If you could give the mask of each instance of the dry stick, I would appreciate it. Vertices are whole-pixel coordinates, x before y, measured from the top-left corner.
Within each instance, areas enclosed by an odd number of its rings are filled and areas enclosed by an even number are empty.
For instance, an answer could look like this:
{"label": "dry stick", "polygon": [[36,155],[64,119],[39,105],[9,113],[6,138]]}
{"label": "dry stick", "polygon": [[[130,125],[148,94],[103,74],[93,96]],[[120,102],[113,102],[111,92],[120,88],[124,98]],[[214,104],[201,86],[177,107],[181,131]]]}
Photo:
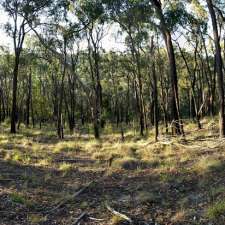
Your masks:
{"label": "dry stick", "polygon": [[116,215],[122,218],[130,223],[134,222],[127,216],[126,215],[119,212],[110,207],[107,203],[106,206],[106,208],[111,212]]}
{"label": "dry stick", "polygon": [[67,203],[69,201],[73,199],[79,195],[90,186],[93,182],[93,181],[89,183],[78,191],[71,196],[66,198],[67,199],[64,199],[58,202],[55,207],[47,211],[46,213],[50,213],[56,210]]}
{"label": "dry stick", "polygon": [[73,225],[77,225],[87,214],[88,213],[84,212],[75,220],[75,222],[71,224]]}
{"label": "dry stick", "polygon": [[104,221],[106,219],[100,219],[88,216],[90,217],[87,217],[91,220],[96,221]]}

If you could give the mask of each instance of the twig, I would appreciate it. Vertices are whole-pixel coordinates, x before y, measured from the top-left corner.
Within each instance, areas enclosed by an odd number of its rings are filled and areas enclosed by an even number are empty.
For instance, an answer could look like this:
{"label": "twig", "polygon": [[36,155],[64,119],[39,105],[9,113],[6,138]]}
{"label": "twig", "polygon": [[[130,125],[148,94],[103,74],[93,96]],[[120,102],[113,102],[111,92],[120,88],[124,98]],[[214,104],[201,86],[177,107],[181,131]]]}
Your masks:
{"label": "twig", "polygon": [[122,218],[130,223],[134,222],[127,216],[126,215],[119,212],[112,208],[107,204],[106,203],[106,208],[112,213]]}
{"label": "twig", "polygon": [[71,224],[73,225],[77,225],[87,214],[88,213],[84,212],[75,220],[76,221]]}

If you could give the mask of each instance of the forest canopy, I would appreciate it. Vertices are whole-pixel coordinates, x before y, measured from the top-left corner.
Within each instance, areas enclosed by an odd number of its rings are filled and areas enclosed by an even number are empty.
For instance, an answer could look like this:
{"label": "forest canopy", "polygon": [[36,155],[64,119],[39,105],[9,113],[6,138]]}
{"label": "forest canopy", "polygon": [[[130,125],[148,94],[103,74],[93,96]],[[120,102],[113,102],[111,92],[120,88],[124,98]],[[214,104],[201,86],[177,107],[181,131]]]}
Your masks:
{"label": "forest canopy", "polygon": [[[185,1],[135,0],[97,0],[93,1],[85,0],[74,1],[70,0],[51,1],[19,0],[1,0],[1,9],[9,20],[2,26],[10,39],[11,47],[1,45],[0,66],[0,121],[10,120],[12,133],[16,133],[21,124],[36,126],[54,125],[59,138],[63,138],[65,129],[69,129],[72,134],[75,129],[85,129],[91,125],[95,138],[100,138],[101,134],[108,125],[116,126],[123,133],[125,129],[132,127],[139,130],[142,137],[155,126],[155,141],[159,134],[159,126],[163,127],[162,132],[185,136],[185,122],[190,119],[196,122],[197,128],[202,129],[201,119],[205,117],[213,117],[219,115],[219,137],[225,136],[224,106],[224,28],[225,14],[223,10],[225,5],[223,1],[199,0]],[[113,29],[117,36],[124,40],[121,46],[122,51],[109,49],[103,41],[109,29]],[[112,37],[107,39],[109,44],[114,41]]]}

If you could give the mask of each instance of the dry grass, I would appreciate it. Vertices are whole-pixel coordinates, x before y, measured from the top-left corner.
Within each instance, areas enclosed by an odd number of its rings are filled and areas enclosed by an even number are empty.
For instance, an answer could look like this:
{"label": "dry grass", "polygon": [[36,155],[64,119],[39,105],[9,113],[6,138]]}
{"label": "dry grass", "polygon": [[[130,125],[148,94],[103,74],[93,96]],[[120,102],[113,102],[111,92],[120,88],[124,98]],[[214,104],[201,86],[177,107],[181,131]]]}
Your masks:
{"label": "dry grass", "polygon": [[[96,174],[100,174],[98,178],[109,179],[106,183],[92,188],[87,194],[100,194],[102,186],[106,185],[106,196],[95,196],[96,200],[103,201],[97,205],[99,211],[105,210],[101,208],[105,197],[120,204],[115,195],[119,198],[122,191],[128,196],[127,192],[133,196],[128,202],[127,210],[135,203],[139,208],[145,207],[149,210],[157,209],[156,215],[160,214],[168,218],[171,224],[185,224],[188,219],[190,208],[197,207],[196,211],[200,212],[199,218],[203,221],[212,221],[224,216],[225,209],[223,200],[225,196],[224,182],[220,182],[225,166],[225,143],[215,136],[214,121],[204,120],[202,125],[208,129],[196,131],[196,124],[191,123],[186,126],[187,134],[186,139],[161,136],[159,142],[154,143],[153,137],[146,138],[135,137],[132,131],[126,133],[123,143],[119,134],[104,134],[100,140],[96,140],[91,136],[82,135],[78,137],[67,135],[64,141],[59,141],[52,131],[31,130],[23,128],[21,133],[16,135],[5,133],[0,135],[0,156],[3,161],[15,166],[27,166],[41,170],[34,176],[30,174],[20,174],[21,185],[25,190],[30,187],[34,189],[38,196],[41,188],[50,186],[48,190],[54,190],[54,193],[45,190],[54,202],[59,198],[64,198],[65,193],[56,190],[63,185],[69,194],[73,193],[81,186],[91,180],[97,181]],[[13,192],[9,195],[9,199],[15,204],[30,205],[28,196],[16,192],[15,183],[12,188]],[[30,213],[27,217],[30,224],[46,223],[47,218],[37,213]],[[91,204],[85,199],[75,206],[85,210]],[[113,217],[108,220],[110,224],[122,224],[121,218]],[[43,202],[48,202],[48,197],[43,198]],[[72,176],[77,172],[76,179]],[[111,168],[108,163],[111,159]],[[114,188],[116,192],[113,196]],[[173,202],[174,198],[178,201]]]}

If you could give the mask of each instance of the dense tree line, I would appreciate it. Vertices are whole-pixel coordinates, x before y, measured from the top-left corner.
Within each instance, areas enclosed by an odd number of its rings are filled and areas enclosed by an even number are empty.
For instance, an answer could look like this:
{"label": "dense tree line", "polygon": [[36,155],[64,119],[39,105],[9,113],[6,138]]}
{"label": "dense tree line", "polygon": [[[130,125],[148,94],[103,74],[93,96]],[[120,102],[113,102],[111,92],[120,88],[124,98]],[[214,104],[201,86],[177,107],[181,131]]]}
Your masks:
{"label": "dense tree line", "polygon": [[[75,1],[69,0],[58,1],[12,0],[1,0],[2,8],[7,14],[10,19],[5,28],[12,40],[14,52],[2,45],[0,59],[0,121],[10,118],[11,124],[11,132],[15,133],[22,122],[29,126],[41,126],[48,123],[55,125],[59,138],[64,138],[64,129],[68,127],[72,134],[77,127],[80,129],[88,124],[93,124],[93,130],[95,138],[99,138],[104,127],[108,124],[114,124],[121,132],[123,138],[124,128],[138,125],[142,137],[154,126],[156,142],[159,134],[159,123],[165,128],[164,132],[176,135],[185,135],[184,121],[188,119],[195,120],[197,128],[202,129],[201,120],[204,116],[215,116],[219,113],[220,138],[225,136],[224,104],[224,79],[225,33],[224,27],[225,21],[224,2],[207,0],[173,1],[147,0],[149,1],[133,0],[84,0]],[[114,27],[116,23],[120,28],[119,34],[125,37],[126,50],[119,52],[105,51],[102,41],[108,30],[109,26]]]}

